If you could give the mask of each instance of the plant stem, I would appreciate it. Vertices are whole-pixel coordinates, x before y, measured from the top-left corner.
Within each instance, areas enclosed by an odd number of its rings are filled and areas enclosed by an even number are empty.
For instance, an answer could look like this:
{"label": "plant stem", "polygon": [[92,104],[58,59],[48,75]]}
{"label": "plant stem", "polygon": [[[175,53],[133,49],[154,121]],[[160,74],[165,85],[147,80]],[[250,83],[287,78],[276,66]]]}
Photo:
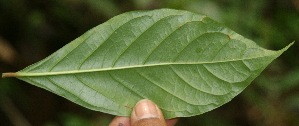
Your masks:
{"label": "plant stem", "polygon": [[8,72],[10,73],[4,73],[2,74],[2,78],[11,77],[17,77],[18,75],[19,74],[12,72]]}

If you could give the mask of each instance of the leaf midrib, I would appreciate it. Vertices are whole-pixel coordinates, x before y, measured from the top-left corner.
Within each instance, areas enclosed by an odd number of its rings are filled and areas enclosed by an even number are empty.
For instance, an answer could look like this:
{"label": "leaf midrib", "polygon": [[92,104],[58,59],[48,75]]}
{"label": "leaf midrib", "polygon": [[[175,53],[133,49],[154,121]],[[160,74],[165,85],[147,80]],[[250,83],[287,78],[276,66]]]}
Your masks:
{"label": "leaf midrib", "polygon": [[254,57],[250,58],[239,59],[227,60],[221,61],[203,62],[181,62],[165,63],[153,64],[149,64],[135,65],[129,66],[113,67],[97,69],[78,70],[63,71],[59,71],[41,72],[32,73],[28,72],[18,72],[16,73],[16,77],[34,76],[47,76],[58,75],[75,74],[83,73],[98,72],[109,71],[118,70],[131,69],[135,68],[152,67],[161,66],[178,65],[193,65],[210,64],[222,63],[233,62],[242,61],[246,60],[250,60],[259,58],[264,57],[269,57],[275,55],[275,52],[274,54],[263,56]]}

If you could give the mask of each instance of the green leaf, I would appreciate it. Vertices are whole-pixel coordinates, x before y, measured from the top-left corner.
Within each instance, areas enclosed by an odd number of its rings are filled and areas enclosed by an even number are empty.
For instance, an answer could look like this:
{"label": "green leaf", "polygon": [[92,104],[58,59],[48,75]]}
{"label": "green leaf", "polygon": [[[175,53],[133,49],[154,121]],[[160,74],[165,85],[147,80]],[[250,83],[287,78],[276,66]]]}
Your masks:
{"label": "green leaf", "polygon": [[237,95],[257,77],[267,65],[284,52],[291,44],[283,49],[278,51],[273,51],[264,49],[258,46],[253,42],[239,35],[233,31],[205,16],[185,11],[166,9],[149,11],[138,11],[125,13],[115,17],[104,23],[90,30],[45,59],[30,66],[16,73],[7,73],[3,74],[4,77],[13,76],[39,87],[43,88],[85,107],[94,110],[121,116],[129,116],[132,109],[137,101],[146,98],[151,100],[157,104],[162,110],[166,118],[183,117],[198,115],[216,108],[228,102]]}

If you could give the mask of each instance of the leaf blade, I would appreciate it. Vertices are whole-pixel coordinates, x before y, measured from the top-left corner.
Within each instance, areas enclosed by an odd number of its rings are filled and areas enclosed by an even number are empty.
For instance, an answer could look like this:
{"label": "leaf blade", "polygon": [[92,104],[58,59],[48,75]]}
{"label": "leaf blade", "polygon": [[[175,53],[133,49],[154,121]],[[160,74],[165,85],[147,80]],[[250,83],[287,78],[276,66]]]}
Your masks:
{"label": "leaf blade", "polygon": [[138,12],[130,12],[115,17],[105,23],[98,26],[87,32],[47,58],[16,73],[18,78],[27,82],[55,93],[85,107],[95,110],[117,115],[126,116],[130,115],[132,108],[138,100],[145,98],[151,99],[161,108],[166,118],[182,117],[196,115],[209,111],[218,107],[229,101],[238,94],[272,61],[292,45],[291,44],[280,51],[274,51],[266,50],[258,46],[253,42],[239,35],[231,30],[212,20],[204,16],[185,11],[167,9]]}

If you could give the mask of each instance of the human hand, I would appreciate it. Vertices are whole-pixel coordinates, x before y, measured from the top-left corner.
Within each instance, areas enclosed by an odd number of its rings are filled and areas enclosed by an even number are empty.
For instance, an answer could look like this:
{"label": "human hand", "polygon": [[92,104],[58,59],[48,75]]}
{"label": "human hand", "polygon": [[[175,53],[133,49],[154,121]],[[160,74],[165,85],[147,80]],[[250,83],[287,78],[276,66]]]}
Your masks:
{"label": "human hand", "polygon": [[177,119],[173,119],[165,120],[161,111],[152,101],[145,99],[143,99],[136,103],[135,108],[134,106],[130,119],[129,117],[119,116],[115,117],[109,125],[110,126],[174,126],[177,121]]}

